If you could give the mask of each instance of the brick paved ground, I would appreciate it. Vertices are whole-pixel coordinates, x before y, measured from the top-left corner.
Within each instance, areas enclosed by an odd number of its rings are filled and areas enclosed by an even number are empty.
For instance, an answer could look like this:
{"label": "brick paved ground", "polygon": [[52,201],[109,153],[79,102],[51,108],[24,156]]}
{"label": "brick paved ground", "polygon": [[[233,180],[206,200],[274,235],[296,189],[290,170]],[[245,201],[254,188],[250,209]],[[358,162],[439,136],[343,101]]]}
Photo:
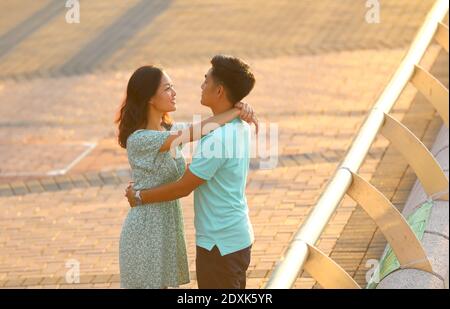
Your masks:
{"label": "brick paved ground", "polygon": [[[207,1],[130,1],[81,1],[81,23],[68,25],[64,20],[65,9],[53,1],[2,1],[0,9],[13,12],[0,20],[0,227],[0,287],[119,287],[118,240],[122,223],[128,209],[122,195],[124,184],[130,179],[126,155],[115,143],[113,119],[131,71],[140,65],[152,62],[163,64],[175,82],[180,104],[174,116],[176,120],[190,121],[193,112],[206,116],[209,111],[199,105],[200,84],[210,57],[220,51],[244,57],[254,69],[258,84],[247,100],[255,106],[262,121],[278,124],[279,165],[273,170],[259,170],[257,160],[253,161],[248,183],[247,192],[256,238],[249,274],[249,288],[262,287],[291,238],[310,210],[350,144],[367,112],[397,66],[433,1],[387,1],[382,3],[381,24],[371,25],[364,22],[365,6],[354,1],[265,1],[263,5],[256,1],[229,1],[214,5]],[[384,241],[368,218],[351,200],[346,198],[333,217],[319,243],[319,248],[329,254],[357,279],[360,284],[364,284],[365,260],[381,255]],[[360,172],[401,207],[415,178],[383,138],[377,138]],[[394,115],[412,125],[414,131],[429,145],[439,125],[435,113],[409,87],[394,109]],[[194,239],[192,197],[183,199],[186,232],[192,282],[184,287],[195,287]],[[65,284],[66,261],[73,258],[80,262],[82,284],[70,285]],[[448,59],[444,56],[433,69],[442,78],[448,77]],[[305,275],[296,282],[296,287],[312,288],[315,284],[314,280]],[[428,68],[440,49],[432,45],[423,64]]]}

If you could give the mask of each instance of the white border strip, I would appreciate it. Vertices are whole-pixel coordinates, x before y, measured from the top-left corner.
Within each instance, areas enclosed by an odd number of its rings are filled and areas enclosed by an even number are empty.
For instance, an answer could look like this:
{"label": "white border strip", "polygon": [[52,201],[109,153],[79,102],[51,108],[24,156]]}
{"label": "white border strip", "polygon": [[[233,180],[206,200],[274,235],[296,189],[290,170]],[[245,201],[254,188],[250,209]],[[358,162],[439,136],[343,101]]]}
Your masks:
{"label": "white border strip", "polygon": [[89,147],[84,151],[76,158],[65,168],[63,169],[53,170],[46,173],[46,175],[51,176],[59,175],[63,175],[65,174],[85,157],[97,146],[96,142],[92,143],[83,143],[83,145]]}
{"label": "white border strip", "polygon": [[[63,169],[52,170],[48,172],[19,172],[1,173],[0,171],[0,178],[3,177],[9,177],[32,176],[50,176],[63,175],[65,174],[78,163],[84,158],[97,146],[97,142],[86,142],[80,144],[87,147],[87,148],[69,164]],[[77,145],[81,145],[79,144],[74,144]],[[62,145],[66,145],[68,144],[64,144]]]}

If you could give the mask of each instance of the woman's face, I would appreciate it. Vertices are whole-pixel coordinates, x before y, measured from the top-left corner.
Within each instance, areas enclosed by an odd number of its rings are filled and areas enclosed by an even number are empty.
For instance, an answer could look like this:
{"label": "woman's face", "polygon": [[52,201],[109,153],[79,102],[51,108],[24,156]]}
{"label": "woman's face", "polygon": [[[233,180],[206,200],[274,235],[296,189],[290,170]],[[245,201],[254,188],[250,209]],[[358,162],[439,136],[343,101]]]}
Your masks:
{"label": "woman's face", "polygon": [[176,110],[176,93],[173,87],[172,81],[168,75],[164,71],[163,73],[160,84],[156,93],[150,101],[150,104],[156,109],[161,112],[171,112]]}

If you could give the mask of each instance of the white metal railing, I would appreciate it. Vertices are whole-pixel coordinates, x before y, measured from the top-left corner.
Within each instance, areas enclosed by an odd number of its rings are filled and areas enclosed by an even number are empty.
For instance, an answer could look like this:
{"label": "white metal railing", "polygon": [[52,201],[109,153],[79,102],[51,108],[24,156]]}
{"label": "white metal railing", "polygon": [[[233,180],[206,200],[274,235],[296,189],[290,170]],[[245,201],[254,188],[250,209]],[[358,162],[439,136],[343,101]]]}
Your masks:
{"label": "white metal railing", "polygon": [[[404,244],[400,244],[398,239],[406,236],[411,236],[411,230],[401,215],[397,213],[395,208],[388,200],[383,198],[375,188],[361,178],[357,174],[377,134],[382,133],[395,145],[402,147],[400,140],[406,136],[410,146],[421,151],[425,156],[423,161],[425,166],[420,166],[415,171],[421,181],[430,182],[430,195],[448,187],[448,180],[444,174],[438,170],[433,175],[437,180],[420,179],[420,168],[435,167],[435,162],[423,144],[405,127],[388,115],[394,105],[407,84],[419,74],[419,63],[434,38],[448,51],[448,28],[441,23],[448,12],[449,5],[447,0],[437,0],[433,6],[415,37],[406,55],[401,62],[399,67],[369,113],[342,162],[329,182],[312,211],[297,232],[284,256],[277,265],[265,288],[291,288],[294,284],[303,268],[325,288],[359,288],[355,281],[338,265],[314,246],[346,193],[357,201],[370,215],[383,232],[398,257],[415,265],[411,266],[431,272],[431,266],[419,242],[415,239],[411,239],[411,249],[405,248]],[[428,98],[439,111],[441,116],[446,114],[448,127],[448,89],[442,89],[442,85],[436,84],[437,80],[425,81],[422,77],[421,82],[426,84],[421,89],[414,84],[418,90],[439,88],[442,92],[437,99]],[[391,214],[392,220],[385,220],[386,214]],[[394,224],[397,229],[389,229]],[[365,194],[356,194],[362,190]],[[445,107],[441,102],[447,102]],[[383,207],[379,209],[380,202]],[[444,198],[448,199],[448,193]]]}

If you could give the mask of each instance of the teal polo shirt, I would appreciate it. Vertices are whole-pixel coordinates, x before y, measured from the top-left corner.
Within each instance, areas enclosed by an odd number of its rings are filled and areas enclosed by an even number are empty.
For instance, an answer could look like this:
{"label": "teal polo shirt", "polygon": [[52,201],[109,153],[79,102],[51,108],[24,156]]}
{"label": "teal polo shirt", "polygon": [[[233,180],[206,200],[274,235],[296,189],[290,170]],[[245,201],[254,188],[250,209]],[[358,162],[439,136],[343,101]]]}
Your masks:
{"label": "teal polo shirt", "polygon": [[252,226],[249,218],[247,201],[245,194],[246,183],[250,159],[250,126],[241,119],[237,118],[229,123],[211,132],[200,140],[195,151],[189,168],[192,173],[206,182],[194,190],[194,200],[196,239],[196,245],[210,251],[216,244],[222,256],[248,247],[254,242],[254,236]]}

